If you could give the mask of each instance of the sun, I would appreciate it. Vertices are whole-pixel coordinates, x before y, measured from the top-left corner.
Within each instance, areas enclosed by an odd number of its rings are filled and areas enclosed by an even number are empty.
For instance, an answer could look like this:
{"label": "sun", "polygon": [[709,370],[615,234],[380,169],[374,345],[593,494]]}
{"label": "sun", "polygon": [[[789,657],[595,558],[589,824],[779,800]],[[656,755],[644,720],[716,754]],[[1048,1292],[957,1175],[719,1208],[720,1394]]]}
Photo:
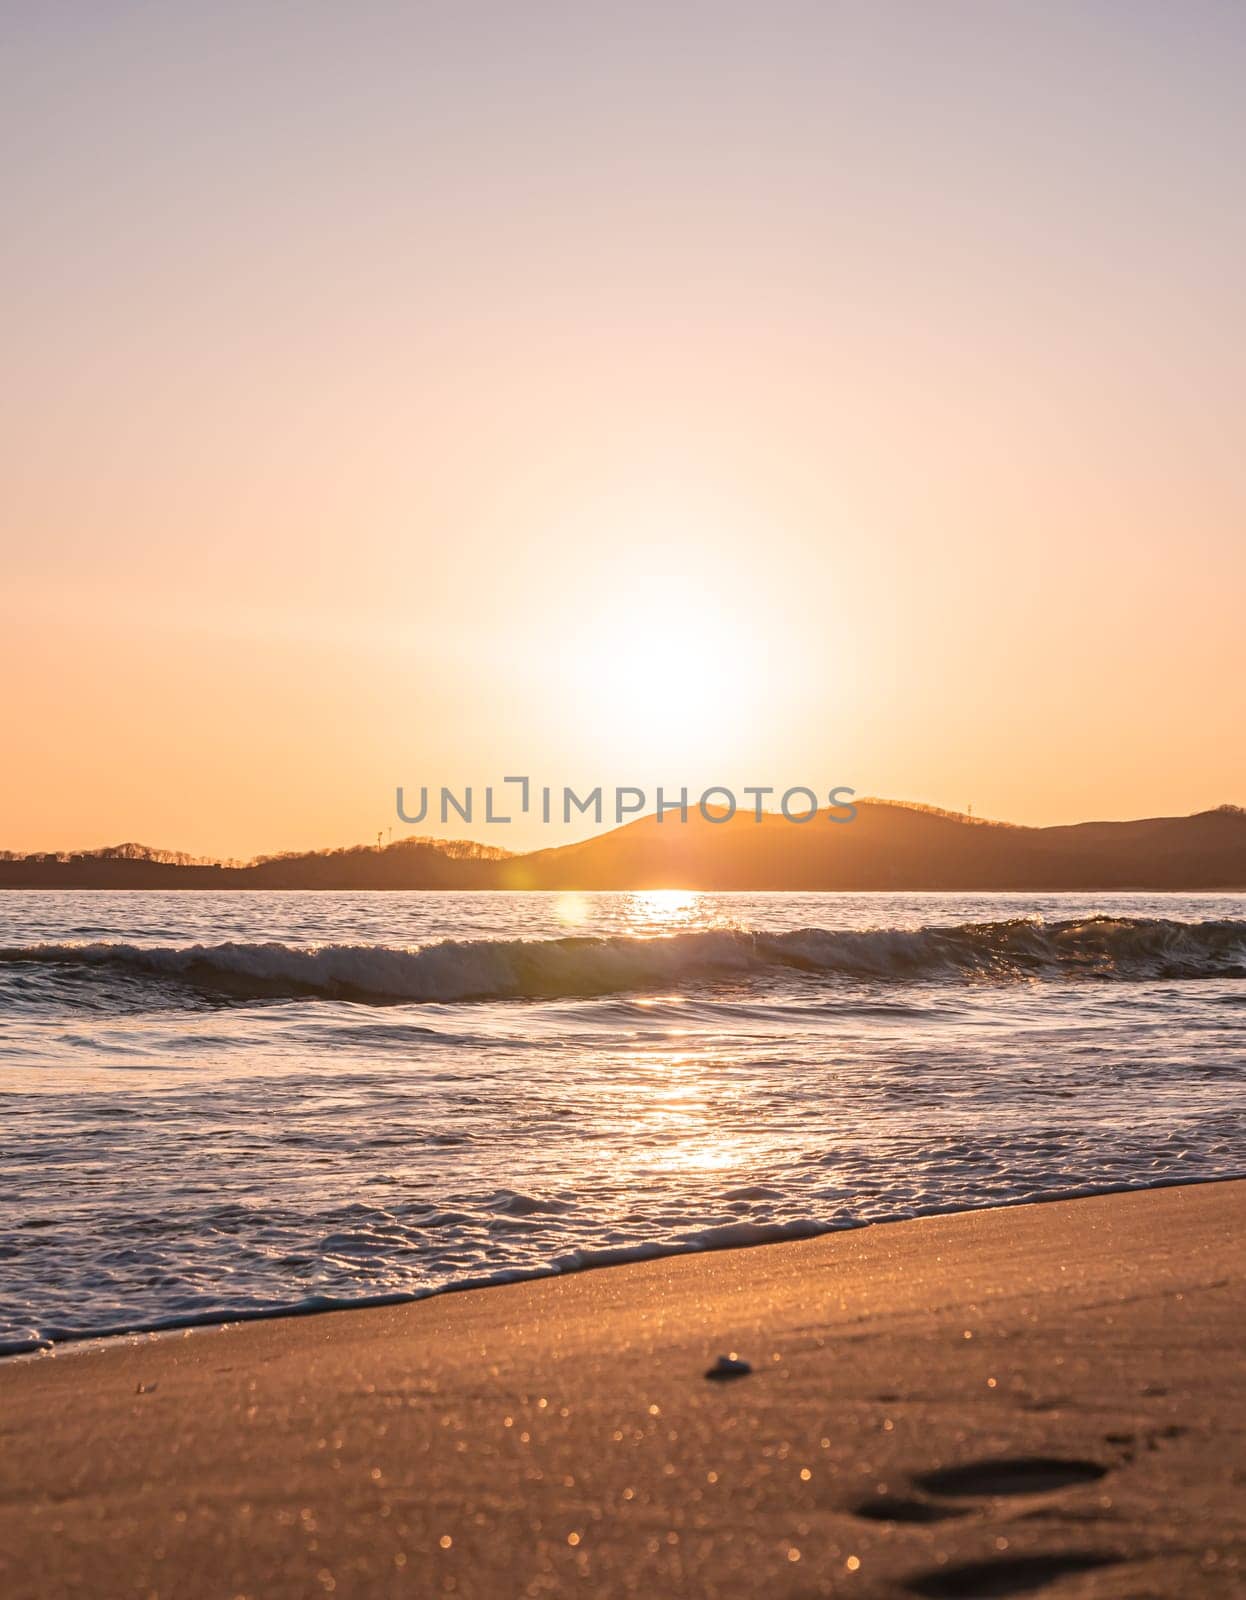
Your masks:
{"label": "sun", "polygon": [[688,579],[655,576],[641,583],[633,582],[608,598],[591,619],[580,663],[583,684],[595,715],[604,724],[616,749],[664,760],[676,754],[688,761],[731,745],[732,737],[751,714],[756,697],[758,664],[740,615],[728,610],[710,592]]}

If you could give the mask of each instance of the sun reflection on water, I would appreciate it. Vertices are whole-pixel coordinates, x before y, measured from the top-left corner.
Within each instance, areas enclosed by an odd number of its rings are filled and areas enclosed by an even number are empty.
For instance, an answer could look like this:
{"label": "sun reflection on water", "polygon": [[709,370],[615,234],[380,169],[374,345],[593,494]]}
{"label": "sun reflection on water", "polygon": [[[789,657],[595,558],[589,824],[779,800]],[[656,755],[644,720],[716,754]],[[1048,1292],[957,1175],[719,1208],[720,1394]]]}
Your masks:
{"label": "sun reflection on water", "polygon": [[637,923],[668,928],[695,924],[705,920],[700,903],[703,897],[694,891],[671,889],[637,891],[632,895],[629,913]]}
{"label": "sun reflection on water", "polygon": [[642,1131],[646,1149],[646,1166],[659,1171],[706,1172],[731,1168],[741,1161],[742,1140],[738,1130],[727,1131],[721,1124],[722,1105],[716,1101],[706,1058],[697,1050],[640,1050],[632,1057],[631,1112],[634,1127]]}
{"label": "sun reflection on water", "polygon": [[698,891],[674,889],[653,889],[622,894],[612,893],[597,894],[571,891],[560,893],[555,903],[555,915],[562,925],[574,929],[594,922],[602,927],[602,911],[608,911],[609,919],[604,926],[624,936],[649,937],[721,926],[722,915],[712,898]]}
{"label": "sun reflection on water", "polygon": [[590,900],[586,895],[575,892],[565,892],[559,896],[555,910],[556,917],[563,924],[574,927],[582,926],[591,917],[592,907]]}

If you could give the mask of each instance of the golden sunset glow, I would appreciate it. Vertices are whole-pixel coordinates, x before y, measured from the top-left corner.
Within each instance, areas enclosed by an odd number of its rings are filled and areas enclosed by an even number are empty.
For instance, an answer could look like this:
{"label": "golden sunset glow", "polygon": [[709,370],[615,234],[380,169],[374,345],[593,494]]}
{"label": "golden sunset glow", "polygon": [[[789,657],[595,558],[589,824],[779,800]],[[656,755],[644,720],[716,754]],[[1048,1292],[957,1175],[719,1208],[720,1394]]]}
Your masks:
{"label": "golden sunset glow", "polygon": [[[1241,142],[1234,58],[1154,19],[1165,48],[1129,50],[1076,9],[907,7],[898,34],[874,8],[810,7],[794,32],[745,7],[707,27],[699,8],[617,8],[565,33],[522,7],[489,6],[487,30],[453,7],[396,9],[377,38],[321,13],[301,19],[297,70],[270,72],[289,41],[258,11],[241,51],[226,13],[152,30],[138,10],[81,33],[49,16],[11,42],[7,189],[21,215],[5,259],[11,395],[0,447],[6,494],[0,651],[14,695],[6,711],[5,848],[75,848],[126,838],[224,856],[347,843],[391,827],[397,783],[484,784],[517,769],[557,784],[832,783],[1028,823],[1190,811],[1243,797],[1246,757],[1224,730],[1245,723],[1243,489],[1229,418],[1241,409],[1239,169],[1207,154]],[[527,818],[504,834],[431,824],[524,850],[592,830],[542,829]]]}

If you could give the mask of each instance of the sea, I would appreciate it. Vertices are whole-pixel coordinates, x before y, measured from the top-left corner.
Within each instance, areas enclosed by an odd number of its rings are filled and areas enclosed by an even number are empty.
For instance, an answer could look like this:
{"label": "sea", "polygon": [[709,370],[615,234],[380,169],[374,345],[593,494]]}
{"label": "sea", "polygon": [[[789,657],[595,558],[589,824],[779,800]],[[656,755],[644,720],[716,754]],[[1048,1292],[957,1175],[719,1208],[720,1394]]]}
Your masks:
{"label": "sea", "polygon": [[0,892],[0,1353],[13,1355],[86,1338],[399,1300],[667,1254],[755,1244],[931,1214],[1246,1175],[1246,896],[892,894],[125,892]]}

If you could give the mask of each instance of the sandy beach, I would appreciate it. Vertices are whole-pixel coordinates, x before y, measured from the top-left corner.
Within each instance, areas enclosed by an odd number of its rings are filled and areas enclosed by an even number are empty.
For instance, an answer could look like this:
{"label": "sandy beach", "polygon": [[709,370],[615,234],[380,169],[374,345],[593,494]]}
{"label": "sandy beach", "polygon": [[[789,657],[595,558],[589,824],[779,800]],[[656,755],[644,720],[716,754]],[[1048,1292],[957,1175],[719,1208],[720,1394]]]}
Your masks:
{"label": "sandy beach", "polygon": [[[682,1257],[372,1309],[69,1348],[0,1367],[0,1588],[9,1600],[66,1595],[169,1597],[668,1595],[1184,1596],[1240,1594],[1246,1567],[1246,1294],[1240,1273],[1246,1182],[1165,1189],[895,1223],[793,1244]],[[708,1382],[706,1369],[732,1351],[752,1366],[748,1376]]]}

